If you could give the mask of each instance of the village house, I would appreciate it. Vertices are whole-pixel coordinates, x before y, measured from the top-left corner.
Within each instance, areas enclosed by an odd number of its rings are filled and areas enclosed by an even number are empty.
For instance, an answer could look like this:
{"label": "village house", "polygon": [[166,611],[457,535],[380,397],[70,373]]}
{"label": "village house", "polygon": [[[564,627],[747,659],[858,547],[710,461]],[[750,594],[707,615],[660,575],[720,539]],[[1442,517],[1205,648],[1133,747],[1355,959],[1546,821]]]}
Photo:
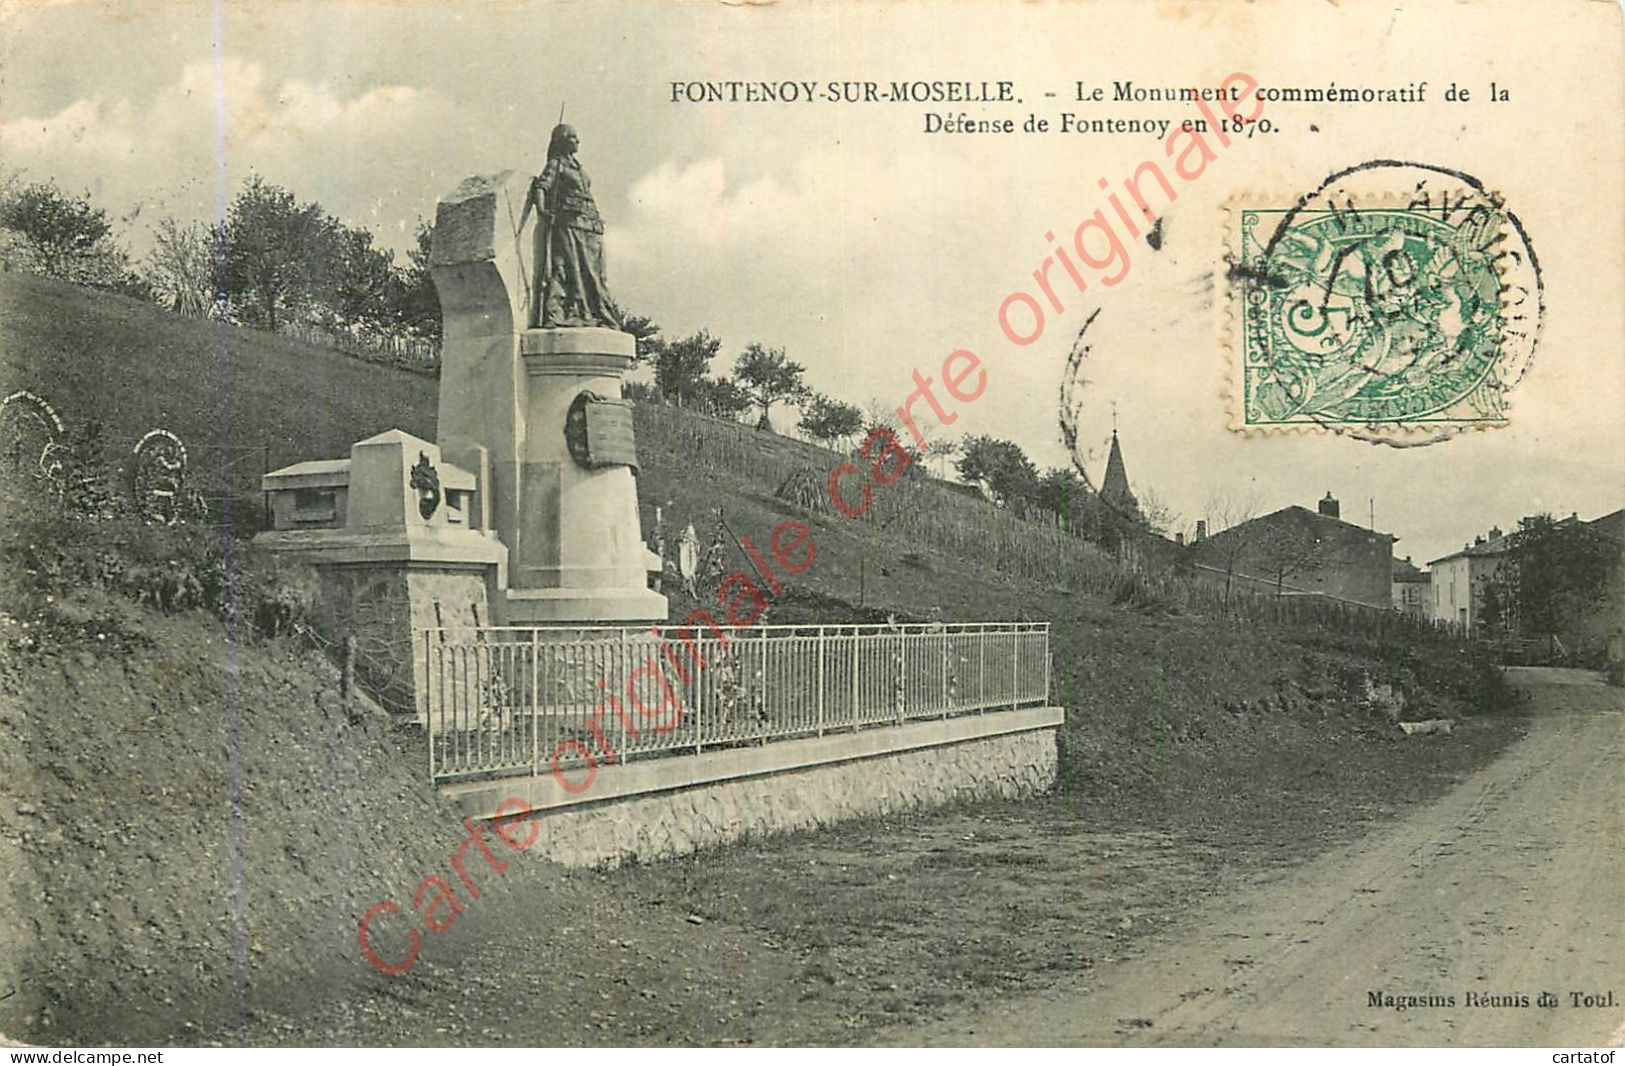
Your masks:
{"label": "village house", "polygon": [[1296,504],[1207,535],[1204,523],[1199,523],[1199,536],[1189,549],[1192,560],[1205,572],[1222,575],[1256,591],[1269,591],[1282,595],[1317,594],[1388,610],[1394,600],[1392,546],[1398,538],[1341,520],[1339,501],[1328,492],[1313,511]]}
{"label": "village house", "polygon": [[[1475,636],[1487,636],[1486,626],[1494,627],[1496,610],[1486,603],[1486,589],[1513,560],[1521,534],[1493,528],[1456,552],[1432,561],[1431,617]],[[1575,651],[1587,648],[1618,647],[1625,624],[1625,516],[1625,508],[1587,522],[1572,514],[1557,525],[1580,528],[1613,553],[1615,560],[1595,598],[1555,634],[1562,644]],[[1516,636],[1530,637],[1524,626],[1513,621]],[[1516,619],[1516,606],[1500,608],[1501,612],[1511,610]]]}
{"label": "village house", "polygon": [[1431,616],[1434,621],[1451,624],[1464,633],[1471,634],[1481,628],[1483,604],[1481,589],[1500,569],[1512,548],[1510,541],[1497,526],[1456,552],[1430,562],[1432,603]]}
{"label": "village house", "polygon": [[1392,605],[1394,609],[1412,617],[1425,620],[1431,618],[1433,609],[1431,589],[1431,575],[1414,564],[1410,557],[1393,560],[1392,595]]}

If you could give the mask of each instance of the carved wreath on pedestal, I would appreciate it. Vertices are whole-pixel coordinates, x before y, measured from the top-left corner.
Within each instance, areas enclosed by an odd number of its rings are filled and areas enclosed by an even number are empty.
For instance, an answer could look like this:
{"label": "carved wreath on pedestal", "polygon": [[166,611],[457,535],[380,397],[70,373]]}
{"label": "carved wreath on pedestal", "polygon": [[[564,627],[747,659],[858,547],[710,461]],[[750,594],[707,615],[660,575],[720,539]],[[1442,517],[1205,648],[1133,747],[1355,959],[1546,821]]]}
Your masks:
{"label": "carved wreath on pedestal", "polygon": [[419,460],[411,469],[409,485],[417,494],[420,515],[426,520],[430,518],[438,508],[442,500],[442,489],[436,468],[430,463],[426,453],[420,451]]}

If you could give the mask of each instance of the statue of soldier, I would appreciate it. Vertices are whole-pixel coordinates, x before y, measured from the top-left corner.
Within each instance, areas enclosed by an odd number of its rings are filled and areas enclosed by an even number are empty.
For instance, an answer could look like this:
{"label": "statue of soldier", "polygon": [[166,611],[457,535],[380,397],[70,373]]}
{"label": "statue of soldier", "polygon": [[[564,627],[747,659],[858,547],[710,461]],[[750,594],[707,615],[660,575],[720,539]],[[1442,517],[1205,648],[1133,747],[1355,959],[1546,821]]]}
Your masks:
{"label": "statue of soldier", "polygon": [[532,182],[520,223],[521,229],[533,208],[539,213],[535,229],[534,278],[530,295],[529,328],[583,326],[622,327],[622,315],[608,288],[602,242],[604,226],[591,193],[591,182],[575,155],[580,141],[572,125],[560,124],[552,131],[545,168]]}

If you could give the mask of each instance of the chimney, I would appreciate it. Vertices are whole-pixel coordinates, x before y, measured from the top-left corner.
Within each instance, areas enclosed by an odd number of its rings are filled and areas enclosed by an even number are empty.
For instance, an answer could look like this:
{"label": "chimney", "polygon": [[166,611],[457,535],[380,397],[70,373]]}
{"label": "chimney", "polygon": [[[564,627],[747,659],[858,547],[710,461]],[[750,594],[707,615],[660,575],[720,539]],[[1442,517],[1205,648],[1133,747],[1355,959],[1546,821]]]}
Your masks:
{"label": "chimney", "polygon": [[1328,491],[1324,498],[1319,501],[1318,508],[1319,514],[1334,518],[1340,518],[1340,505],[1338,500]]}
{"label": "chimney", "polygon": [[1177,546],[1185,546],[1185,533],[1181,531],[1175,533],[1175,542]]}
{"label": "chimney", "polygon": [[1489,540],[1495,540],[1500,539],[1503,535],[1502,530],[1497,526],[1490,529],[1489,534]]}
{"label": "chimney", "polygon": [[1474,545],[1479,546],[1484,544],[1486,540],[1485,535],[1475,535]]}
{"label": "chimney", "polygon": [[1206,520],[1197,520],[1196,525],[1193,543],[1202,541],[1207,538],[1207,524]]}

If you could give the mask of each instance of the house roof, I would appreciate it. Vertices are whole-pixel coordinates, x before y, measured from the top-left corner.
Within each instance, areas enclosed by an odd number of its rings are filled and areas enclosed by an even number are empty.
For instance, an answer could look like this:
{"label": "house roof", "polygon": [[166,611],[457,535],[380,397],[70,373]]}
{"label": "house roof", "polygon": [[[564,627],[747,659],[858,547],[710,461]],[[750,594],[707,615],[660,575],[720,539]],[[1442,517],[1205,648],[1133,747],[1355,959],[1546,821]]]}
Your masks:
{"label": "house roof", "polygon": [[1291,505],[1273,512],[1250,519],[1209,535],[1208,540],[1226,537],[1255,524],[1265,522],[1282,516],[1296,513],[1324,526],[1345,527],[1371,537],[1385,539],[1391,543],[1399,540],[1397,536],[1378,531],[1333,517],[1299,505]]}
{"label": "house roof", "polygon": [[1401,559],[1395,558],[1393,562],[1393,581],[1398,582],[1427,582],[1431,580],[1430,575],[1417,566],[1408,559]]}
{"label": "house roof", "polygon": [[1508,534],[1478,543],[1465,545],[1463,549],[1429,561],[1429,567],[1460,557],[1483,557],[1501,555],[1511,550],[1513,543],[1513,534]]}
{"label": "house roof", "polygon": [[[1461,557],[1482,557],[1500,555],[1510,551],[1515,544],[1519,533],[1515,530],[1502,536],[1489,539],[1483,542],[1467,545],[1461,550],[1430,561],[1429,566]],[[1625,531],[1625,509],[1621,509],[1588,521],[1580,521],[1573,516],[1558,520],[1557,525],[1566,525],[1576,522],[1598,535],[1620,542]]]}

